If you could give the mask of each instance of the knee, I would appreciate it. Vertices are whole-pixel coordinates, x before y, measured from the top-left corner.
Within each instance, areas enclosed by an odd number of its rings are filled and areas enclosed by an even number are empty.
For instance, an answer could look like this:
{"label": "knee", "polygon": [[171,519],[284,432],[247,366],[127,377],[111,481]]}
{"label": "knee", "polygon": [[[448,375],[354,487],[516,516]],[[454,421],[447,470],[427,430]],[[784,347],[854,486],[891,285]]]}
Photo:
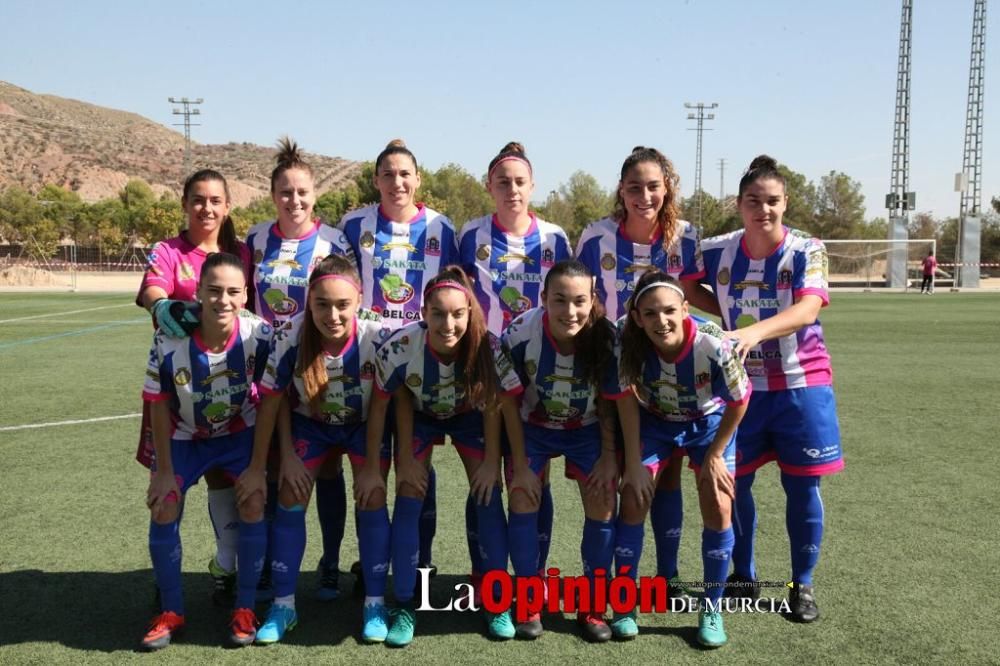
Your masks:
{"label": "knee", "polygon": [[539,511],[539,503],[535,501],[525,492],[521,490],[516,489],[509,493],[509,508],[512,513],[530,513]]}
{"label": "knee", "polygon": [[179,519],[180,513],[180,502],[176,501],[169,501],[161,504],[159,508],[151,510],[151,521],[159,525],[167,525],[175,522]]}
{"label": "knee", "polygon": [[254,523],[263,519],[265,503],[265,499],[262,493],[257,492],[248,498],[238,506],[239,515],[242,522]]}
{"label": "knee", "polygon": [[640,524],[644,521],[649,509],[649,504],[636,498],[635,494],[631,488],[627,488],[621,497],[621,503],[620,516],[625,523],[632,525]]}
{"label": "knee", "polygon": [[385,492],[380,489],[372,492],[367,499],[367,501],[358,505],[359,509],[366,511],[371,511],[385,508],[387,500]]}

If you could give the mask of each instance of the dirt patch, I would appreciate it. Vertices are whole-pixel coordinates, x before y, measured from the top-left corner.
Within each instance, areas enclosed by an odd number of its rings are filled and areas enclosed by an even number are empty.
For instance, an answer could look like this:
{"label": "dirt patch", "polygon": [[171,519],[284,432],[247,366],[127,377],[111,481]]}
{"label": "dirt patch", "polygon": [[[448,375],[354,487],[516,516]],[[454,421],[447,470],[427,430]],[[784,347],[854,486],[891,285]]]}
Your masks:
{"label": "dirt patch", "polygon": [[0,270],[0,286],[53,286],[65,284],[64,280],[55,276],[52,272],[42,269],[25,266],[10,266]]}

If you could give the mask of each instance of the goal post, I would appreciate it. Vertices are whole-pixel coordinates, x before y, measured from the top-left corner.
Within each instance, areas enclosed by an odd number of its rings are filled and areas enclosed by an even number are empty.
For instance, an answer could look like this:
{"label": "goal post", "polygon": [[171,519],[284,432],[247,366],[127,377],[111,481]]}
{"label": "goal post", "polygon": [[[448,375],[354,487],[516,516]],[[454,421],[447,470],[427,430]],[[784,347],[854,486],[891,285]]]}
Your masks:
{"label": "goal post", "polygon": [[[937,257],[937,239],[918,239],[824,240],[829,264],[828,278],[831,288],[886,288],[892,286],[888,272],[891,255],[906,256],[906,278],[899,287],[906,292],[911,286],[918,287],[922,276],[922,262],[931,251]],[[949,281],[952,276],[939,268],[937,275]]]}

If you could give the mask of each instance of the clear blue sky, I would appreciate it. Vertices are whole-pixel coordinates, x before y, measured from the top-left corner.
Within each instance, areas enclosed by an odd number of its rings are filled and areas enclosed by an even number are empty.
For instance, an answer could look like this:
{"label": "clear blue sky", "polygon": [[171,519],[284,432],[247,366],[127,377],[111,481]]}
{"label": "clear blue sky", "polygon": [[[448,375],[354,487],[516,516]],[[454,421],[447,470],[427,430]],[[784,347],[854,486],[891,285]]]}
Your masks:
{"label": "clear blue sky", "polygon": [[[537,201],[581,168],[610,188],[616,183],[621,162],[635,144],[655,145],[674,160],[686,195],[694,189],[695,136],[682,105],[688,100],[720,103],[704,137],[704,188],[719,194],[718,158],[726,158],[726,193],[734,192],[740,173],[757,153],[767,152],[814,181],[834,169],[862,182],[869,217],[881,216],[889,181],[900,11],[899,0],[774,0],[764,3],[711,0],[480,3],[476,2],[228,2],[221,0],[158,2],[7,0],[0,8],[0,78],[30,90],[132,111],[165,125],[175,122],[167,96],[204,97],[202,125],[192,131],[199,142],[247,141],[270,146],[284,132],[294,136],[307,150],[359,160],[372,159],[390,138],[402,137],[426,167],[454,161],[480,177],[495,152],[510,138],[524,143],[535,168]],[[918,209],[940,216],[957,215],[959,202],[952,180],[961,167],[973,0],[916,0],[914,9],[911,134],[911,189],[917,192]],[[988,15],[983,206],[1000,193],[1000,22],[996,5]]]}

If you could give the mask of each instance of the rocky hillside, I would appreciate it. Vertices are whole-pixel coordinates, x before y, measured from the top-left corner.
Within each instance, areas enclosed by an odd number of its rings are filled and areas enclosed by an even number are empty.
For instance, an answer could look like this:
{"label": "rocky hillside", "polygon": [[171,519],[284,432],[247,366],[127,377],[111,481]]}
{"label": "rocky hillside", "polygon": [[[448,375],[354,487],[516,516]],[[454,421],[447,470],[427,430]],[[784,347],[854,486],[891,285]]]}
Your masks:
{"label": "rocky hillside", "polygon": [[[39,95],[0,80],[0,188],[13,184],[35,192],[45,184],[53,183],[73,189],[87,202],[115,196],[130,178],[143,178],[158,192],[171,191],[179,195],[183,165],[184,139],[182,134],[136,114],[49,95]],[[213,145],[192,143],[194,167],[212,166],[227,175],[235,205],[243,205],[269,192],[269,175],[273,165],[274,149],[247,143]],[[308,158],[314,169],[319,193],[337,188],[360,172],[360,163],[332,157],[309,154]]]}

